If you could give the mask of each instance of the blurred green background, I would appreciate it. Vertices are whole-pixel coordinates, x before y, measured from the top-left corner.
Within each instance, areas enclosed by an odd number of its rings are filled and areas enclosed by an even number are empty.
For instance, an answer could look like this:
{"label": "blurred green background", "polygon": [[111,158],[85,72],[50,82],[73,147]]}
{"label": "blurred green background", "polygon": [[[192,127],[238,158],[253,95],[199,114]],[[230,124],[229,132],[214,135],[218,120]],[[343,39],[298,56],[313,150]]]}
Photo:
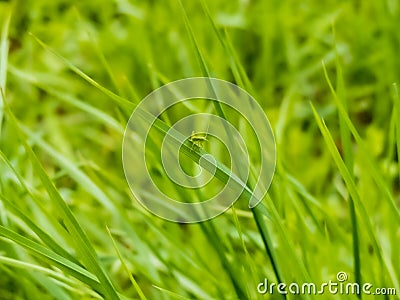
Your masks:
{"label": "blurred green background", "polygon": [[[224,299],[247,298],[285,299],[277,295],[259,295],[256,286],[266,278],[272,282],[324,282],[335,279],[338,272],[346,271],[350,282],[369,282],[378,287],[395,287],[400,293],[400,229],[399,204],[400,102],[397,87],[400,76],[400,2],[396,0],[368,1],[274,1],[196,1],[133,1],[126,0],[104,1],[0,1],[0,23],[2,34],[0,50],[1,123],[0,142],[0,299],[88,299],[101,297],[139,299]],[[272,124],[277,144],[277,171],[268,195],[256,212],[239,202],[223,215],[201,224],[185,225],[165,221],[144,210],[130,192],[123,173],[121,151],[124,128],[136,104],[154,89],[177,79],[208,75],[235,83],[251,93],[261,105]],[[69,225],[62,209],[73,212],[78,224]],[[72,234],[71,227],[84,229],[87,239]],[[286,295],[287,299],[314,299],[313,295]],[[354,299],[358,296],[328,295],[327,299]],[[48,177],[44,177],[30,149],[34,151]],[[313,113],[311,104],[325,121],[327,130]],[[93,283],[83,270],[88,270],[101,284]],[[83,268],[77,274],[70,270],[71,265]],[[170,120],[176,118],[180,110],[170,113]],[[210,72],[206,75],[199,53]],[[57,202],[59,194],[68,208]],[[380,296],[384,299],[399,299],[394,296]],[[160,162],[155,160],[150,163],[159,168]],[[60,256],[50,260],[51,252]],[[337,97],[330,90],[329,79]],[[39,235],[47,232],[49,239]]]}

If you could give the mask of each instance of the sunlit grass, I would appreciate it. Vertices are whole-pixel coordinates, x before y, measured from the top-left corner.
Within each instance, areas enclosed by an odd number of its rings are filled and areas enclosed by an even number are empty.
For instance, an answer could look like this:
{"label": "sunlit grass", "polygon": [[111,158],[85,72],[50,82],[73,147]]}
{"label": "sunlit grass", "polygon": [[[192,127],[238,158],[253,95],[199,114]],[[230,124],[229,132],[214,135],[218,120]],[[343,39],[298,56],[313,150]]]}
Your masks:
{"label": "sunlit grass", "polygon": [[[376,287],[396,287],[400,293],[399,227],[400,111],[399,91],[400,65],[398,58],[400,7],[395,1],[371,2],[348,2],[244,1],[236,2],[222,1],[113,2],[103,0],[72,5],[61,1],[0,2],[0,88],[0,299],[79,299],[86,298],[185,299],[268,298],[257,293],[257,284],[267,278],[271,282],[324,282],[335,280],[337,272],[346,271],[350,281],[370,282]],[[234,207],[215,219],[199,224],[177,224],[160,219],[143,208],[131,193],[125,180],[121,158],[123,132],[131,112],[143,97],[165,83],[190,76],[211,76],[234,82],[252,94],[264,109],[273,126],[277,144],[277,169],[268,196],[252,211],[247,207],[254,181],[243,182],[246,191]],[[228,109],[218,105],[191,104],[175,108],[154,123],[155,130],[165,135],[175,119],[205,109],[223,118],[234,117]],[[224,153],[223,147],[211,139],[204,149],[194,149],[188,140],[181,149],[187,159],[196,163],[204,152]],[[169,191],[184,201],[194,194],[168,183]],[[220,164],[216,178],[224,184],[229,175]],[[148,163],[157,174],[163,168],[160,161],[153,159]],[[156,156],[158,141],[149,142],[149,151]],[[160,182],[167,182],[165,175],[161,173]],[[209,194],[200,190],[198,198]],[[177,141],[183,138],[172,131]]]}

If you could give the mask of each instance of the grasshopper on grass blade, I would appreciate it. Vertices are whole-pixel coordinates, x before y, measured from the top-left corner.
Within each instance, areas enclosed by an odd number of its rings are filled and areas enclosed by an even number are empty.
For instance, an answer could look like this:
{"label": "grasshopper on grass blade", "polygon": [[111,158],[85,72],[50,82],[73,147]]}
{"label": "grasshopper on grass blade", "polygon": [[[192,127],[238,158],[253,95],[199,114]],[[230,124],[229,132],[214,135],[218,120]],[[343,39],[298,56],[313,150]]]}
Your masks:
{"label": "grasshopper on grass blade", "polygon": [[192,142],[192,149],[193,151],[193,147],[196,146],[199,148],[202,148],[205,141],[208,141],[206,137],[207,137],[207,134],[203,135],[205,134],[195,133],[193,130],[192,133],[189,138],[189,141]]}

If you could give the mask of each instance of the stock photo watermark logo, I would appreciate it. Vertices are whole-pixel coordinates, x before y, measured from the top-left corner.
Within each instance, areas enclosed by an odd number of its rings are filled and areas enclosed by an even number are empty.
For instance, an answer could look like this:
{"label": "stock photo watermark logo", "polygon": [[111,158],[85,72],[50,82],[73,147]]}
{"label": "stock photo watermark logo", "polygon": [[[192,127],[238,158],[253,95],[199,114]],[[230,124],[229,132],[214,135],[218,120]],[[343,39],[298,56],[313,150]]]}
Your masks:
{"label": "stock photo watermark logo", "polygon": [[348,273],[341,271],[336,274],[336,281],[331,280],[318,284],[310,282],[300,284],[295,282],[289,283],[280,283],[270,282],[265,277],[264,281],[260,282],[257,287],[257,292],[261,294],[267,294],[274,295],[274,294],[287,295],[346,295],[397,295],[397,291],[396,288],[390,287],[376,287],[372,284],[367,282],[361,284],[349,281]]}
{"label": "stock photo watermark logo", "polygon": [[[268,119],[259,103],[246,91],[234,84],[220,79],[200,77],[179,80],[165,85],[157,89],[144,98],[134,110],[128,122],[124,135],[122,156],[125,175],[131,191],[140,204],[155,215],[174,222],[191,223],[204,221],[223,213],[242,195],[246,193],[249,207],[254,207],[261,201],[267,192],[274,174],[276,160],[274,136]],[[224,157],[228,164],[221,163],[214,155],[203,150],[203,145],[211,139],[222,143],[230,158]],[[173,121],[164,122],[164,114],[170,109],[174,109],[178,104],[183,106],[185,111],[190,111],[190,115],[185,115]],[[197,160],[199,171],[195,174],[188,174],[182,165],[182,153],[193,160]],[[210,198],[200,201],[191,201],[196,197],[210,191],[209,185],[214,182],[216,177],[223,185],[219,191],[212,190],[213,194]],[[197,100],[211,102],[217,113],[199,110],[190,101]],[[251,191],[247,185],[251,172],[254,184]],[[223,113],[230,110],[236,119],[230,120],[230,114]],[[240,123],[241,131],[237,128]],[[202,130],[198,131],[200,125]]]}

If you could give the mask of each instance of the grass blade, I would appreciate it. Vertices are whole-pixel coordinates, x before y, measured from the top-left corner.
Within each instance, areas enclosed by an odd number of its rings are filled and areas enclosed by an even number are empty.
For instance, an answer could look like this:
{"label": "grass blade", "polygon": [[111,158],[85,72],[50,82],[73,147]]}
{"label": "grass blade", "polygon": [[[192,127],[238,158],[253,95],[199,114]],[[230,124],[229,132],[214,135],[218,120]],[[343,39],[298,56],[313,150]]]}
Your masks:
{"label": "grass blade", "polygon": [[24,269],[30,272],[32,271],[39,272],[52,278],[56,279],[56,280],[65,284],[67,289],[72,289],[76,292],[83,294],[88,294],[93,297],[100,298],[99,295],[88,289],[80,284],[75,289],[74,287],[78,283],[73,280],[67,277],[61,273],[48,268],[43,267],[32,263],[29,263],[18,260],[3,256],[0,256],[0,263],[4,265],[8,265],[15,268],[19,268]]}
{"label": "grass blade", "polygon": [[132,273],[127,266],[122,256],[114,239],[109,228],[107,226],[107,231],[112,241],[114,248],[121,263],[124,269],[128,275],[131,282],[137,292],[138,293],[141,300],[145,300],[147,299],[144,294],[137,282],[133,276]]}
{"label": "grass blade", "polygon": [[16,206],[10,201],[0,194],[0,199],[6,206],[9,211],[13,213],[25,223],[42,241],[46,245],[53,251],[59,255],[65,258],[78,265],[80,264],[72,255],[59,245],[54,239],[41,229],[25,214]]}
{"label": "grass blade", "polygon": [[74,243],[75,249],[82,260],[85,267],[98,277],[100,284],[102,293],[109,299],[120,299],[110,280],[99,263],[96,253],[91,243],[76,219],[47,174],[36,155],[26,141],[26,140],[18,125],[17,121],[11,111],[8,110],[8,115],[10,123],[15,129],[33,165],[34,169],[37,173],[53,203],[61,215],[66,226],[71,235],[71,239]]}
{"label": "grass blade", "polygon": [[398,87],[397,83],[393,83],[393,96],[395,115],[395,119],[396,121],[395,126],[397,151],[397,155],[398,159],[397,158],[398,165],[398,169],[399,181],[400,179],[400,99]]}
{"label": "grass blade", "polygon": [[35,255],[50,262],[54,264],[66,273],[70,274],[76,278],[92,287],[97,290],[101,289],[100,285],[95,276],[79,266],[73,263],[61,256],[49,250],[43,246],[24,237],[15,232],[8,229],[1,225],[0,226],[0,235],[18,244],[31,252]]}
{"label": "grass blade", "polygon": [[98,83],[69,61],[47,45],[33,34],[30,33],[33,38],[46,50],[53,54],[62,61],[75,73],[81,77],[86,81],[98,89],[113,100],[122,107],[128,110],[132,110],[134,106],[133,103],[117,95],[111,91],[104,87]]}
{"label": "grass blade", "polygon": [[0,47],[0,90],[2,91],[0,94],[0,136],[1,134],[2,127],[4,112],[5,98],[4,96],[6,92],[7,71],[9,43],[8,42],[8,34],[11,17],[11,11],[10,11],[4,22],[1,34]]}
{"label": "grass blade", "polygon": [[[353,250],[353,258],[355,282],[361,284],[362,280],[361,275],[360,256],[358,227],[357,222],[357,218],[355,210],[354,200],[349,196],[348,202],[350,215],[352,226]],[[343,148],[344,156],[344,161],[346,166],[350,173],[350,175],[354,177],[354,162],[352,145],[351,140],[351,135],[349,130],[344,119],[344,114],[339,113],[340,135]],[[339,55],[337,47],[335,45],[336,59],[337,85],[337,94],[334,94],[334,97],[337,97],[336,101],[341,103],[346,113],[346,117],[348,115],[348,111],[347,104],[345,96],[345,88],[342,68],[339,59]],[[334,25],[333,27],[333,34],[335,37]],[[361,298],[361,294],[358,294],[359,298]],[[331,85],[331,91],[333,88]]]}
{"label": "grass blade", "polygon": [[[378,257],[381,266],[385,265],[386,269],[387,267],[384,263],[382,255],[382,250],[379,244],[368,214],[362,202],[360,197],[355,183],[352,177],[340,155],[338,150],[332,137],[325,123],[319,116],[316,110],[312,104],[311,105],[312,109],[319,128],[323,136],[327,146],[344,181],[355,204],[356,210],[364,224],[372,243],[374,250]],[[396,282],[396,278],[392,278],[393,282]]]}
{"label": "grass blade", "polygon": [[174,299],[185,300],[189,300],[192,298],[187,298],[180,295],[176,293],[165,289],[155,285],[153,285],[153,287],[162,292],[168,295]]}
{"label": "grass blade", "polygon": [[391,193],[384,180],[384,176],[380,174],[378,165],[371,156],[367,147],[354,126],[351,121],[347,114],[345,109],[342,104],[338,99],[331,83],[324,63],[323,64],[323,68],[326,79],[331,90],[331,92],[334,96],[335,103],[339,112],[343,119],[347,127],[350,131],[365,158],[365,166],[382,192],[391,207],[391,211],[396,219],[396,220],[400,225],[400,212]]}
{"label": "grass blade", "polygon": [[203,10],[212,26],[215,33],[218,39],[223,47],[226,54],[228,55],[232,71],[233,74],[238,85],[246,89],[250,94],[255,95],[255,92],[242,64],[240,62],[233,46],[229,38],[228,33],[225,29],[224,31],[224,35],[222,35],[215,22],[211,15],[211,14],[205,1],[201,0]]}
{"label": "grass blade", "polygon": [[[256,207],[252,207],[253,215],[265,246],[268,256],[269,256],[274,267],[274,270],[278,280],[280,283],[281,276],[276,266],[278,262],[277,262],[272,255],[271,257],[272,251],[271,252],[272,244],[269,238],[268,231],[265,225],[265,222],[262,216],[258,211]],[[202,71],[204,76],[210,76],[205,60],[202,55],[200,49],[196,40],[188,18],[184,8],[181,2],[180,3],[182,8],[185,24],[193,47],[199,60]],[[223,38],[219,33],[214,22],[213,21],[204,2],[203,3],[203,7],[217,35],[227,52],[233,57],[228,44],[224,42]],[[242,73],[240,76],[240,68],[233,61],[232,68],[240,83],[244,84],[247,77],[242,78]],[[227,119],[225,115],[219,102],[215,102],[214,106],[218,115],[222,118],[226,120]],[[256,186],[251,181],[251,177],[248,183],[245,184],[246,187]],[[237,290],[238,296],[243,295],[245,291]],[[233,153],[233,159],[240,161],[240,157],[235,157],[235,153]],[[229,128],[225,125],[225,129],[229,136]],[[210,88],[213,92],[215,96],[216,94],[212,86]],[[232,280],[235,282],[235,279]]]}

